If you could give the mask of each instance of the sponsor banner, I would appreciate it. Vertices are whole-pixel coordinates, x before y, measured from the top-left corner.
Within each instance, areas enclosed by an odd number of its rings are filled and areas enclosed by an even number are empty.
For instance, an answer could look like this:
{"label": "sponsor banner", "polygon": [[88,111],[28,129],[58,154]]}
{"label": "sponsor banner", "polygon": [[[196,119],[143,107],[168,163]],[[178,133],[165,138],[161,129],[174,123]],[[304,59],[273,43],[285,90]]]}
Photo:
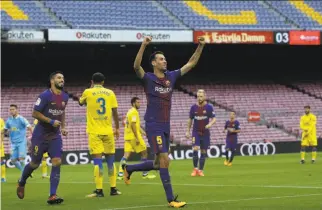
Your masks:
{"label": "sponsor banner", "polygon": [[[237,150],[237,155],[244,156],[251,156],[270,155],[286,153],[298,153],[301,147],[300,145],[300,141],[286,142],[275,142],[261,141],[263,142],[251,143],[244,143],[238,144]],[[67,151],[63,152],[62,163],[66,165],[87,164],[93,163],[90,155],[88,151]],[[172,160],[177,160],[192,159],[193,151],[191,146],[176,146],[171,148],[171,152],[168,157]],[[221,145],[213,145],[207,150],[207,154],[208,158],[216,158],[225,157],[225,145],[219,144]],[[116,162],[120,161],[123,155],[123,149],[117,149],[115,154],[115,158]],[[9,159],[9,155],[6,155],[6,163],[7,167],[13,168],[14,166]],[[134,154],[131,156],[131,160],[136,161],[140,161],[140,154]],[[322,151],[322,139],[319,139],[318,144],[318,151]],[[26,163],[31,161],[29,154],[26,159]],[[50,158],[47,159],[47,165],[51,166]],[[154,159],[153,155],[149,154],[148,159]],[[200,157],[200,151],[199,154]]]}
{"label": "sponsor banner", "polygon": [[257,112],[252,111],[254,112],[249,112],[248,115],[248,122],[256,122],[260,121],[260,114],[261,113]]}
{"label": "sponsor banner", "polygon": [[44,33],[43,31],[24,30],[13,30],[3,31],[2,29],[1,37],[1,41],[6,42],[12,42],[25,43],[23,42],[30,43],[37,43],[37,42],[41,43],[45,42]]}
{"label": "sponsor banner", "polygon": [[123,31],[122,34],[123,42],[137,42],[141,43],[143,40],[145,36],[151,36],[152,38],[152,42],[170,42],[181,43],[179,42],[188,43],[186,42],[191,43],[193,40],[193,32],[191,31],[170,31],[162,30],[163,31],[156,30],[126,30],[128,31]]}
{"label": "sponsor banner", "polygon": [[204,37],[207,43],[222,44],[273,44],[274,42],[273,32],[263,31],[210,31],[195,31],[194,34],[194,43],[198,43],[198,37],[202,36],[203,37]]}
{"label": "sponsor banner", "polygon": [[321,43],[321,32],[319,31],[290,31],[290,45],[320,45]]}
{"label": "sponsor banner", "polygon": [[48,41],[68,41],[91,42],[136,42],[141,43],[145,36],[151,36],[154,43],[155,42],[192,42],[193,32],[191,31],[170,31],[162,30],[163,31],[154,30],[96,30],[69,29],[48,29]]}

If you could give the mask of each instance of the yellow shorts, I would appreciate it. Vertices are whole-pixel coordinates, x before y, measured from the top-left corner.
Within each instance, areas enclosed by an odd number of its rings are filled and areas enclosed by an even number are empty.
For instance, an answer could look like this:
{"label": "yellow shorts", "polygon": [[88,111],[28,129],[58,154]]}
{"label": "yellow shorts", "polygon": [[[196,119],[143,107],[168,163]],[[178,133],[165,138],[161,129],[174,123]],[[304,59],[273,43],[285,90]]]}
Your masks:
{"label": "yellow shorts", "polygon": [[115,154],[115,144],[114,135],[113,133],[109,135],[90,134],[88,134],[89,138],[89,146],[90,154],[103,154],[101,153],[110,154]]}
{"label": "yellow shorts", "polygon": [[1,148],[1,152],[0,150],[1,156],[1,158],[4,158],[5,156],[4,150],[4,146],[2,142]]}
{"label": "yellow shorts", "polygon": [[124,147],[124,152],[134,152],[139,153],[147,149],[146,145],[143,139],[139,139],[140,143],[139,145],[136,144],[136,140],[135,139],[133,140],[125,140]]}
{"label": "yellow shorts", "polygon": [[47,152],[43,154],[43,158],[48,158],[48,152]]}
{"label": "yellow shorts", "polygon": [[317,146],[317,139],[315,139],[315,140],[309,137],[304,137],[303,139],[302,137],[301,146]]}

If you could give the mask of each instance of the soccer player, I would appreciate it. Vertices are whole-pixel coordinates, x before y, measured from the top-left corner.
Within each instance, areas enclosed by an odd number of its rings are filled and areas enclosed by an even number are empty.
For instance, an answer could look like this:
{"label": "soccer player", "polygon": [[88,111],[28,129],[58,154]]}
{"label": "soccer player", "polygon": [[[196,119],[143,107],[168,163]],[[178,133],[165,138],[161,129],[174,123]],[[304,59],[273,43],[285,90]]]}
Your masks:
{"label": "soccer player", "polygon": [[50,178],[50,195],[47,201],[48,204],[61,204],[64,200],[56,195],[56,193],[60,179],[60,173],[62,150],[62,139],[61,135],[66,136],[68,133],[65,126],[65,109],[67,105],[69,97],[68,94],[63,91],[64,83],[64,75],[60,72],[55,72],[50,75],[50,88],[40,94],[34,106],[32,117],[38,120],[39,122],[36,126],[32,135],[31,142],[31,162],[27,164],[18,183],[17,190],[17,195],[20,199],[24,198],[25,185],[28,178],[35,169],[38,168],[44,153],[48,151],[52,164],[52,168]]}
{"label": "soccer player", "polygon": [[4,139],[4,130],[5,124],[3,119],[1,117],[0,120],[0,128],[1,132],[0,141],[0,145],[1,149],[0,147],[1,152],[0,150],[1,158],[1,182],[6,182],[6,162],[4,158],[5,158],[4,147],[4,143],[3,145]]}
{"label": "soccer player", "polygon": [[[190,139],[190,132],[193,120],[192,142],[193,152],[193,166],[194,168],[190,176],[204,176],[203,171],[207,154],[207,150],[210,145],[210,132],[209,130],[214,123],[216,122],[215,113],[212,105],[208,104],[206,100],[206,95],[204,90],[201,89],[197,91],[197,103],[191,106],[190,112],[190,116],[188,122],[188,129],[186,133],[186,137]],[[199,149],[201,151],[201,155],[200,160],[198,154]],[[199,160],[199,168],[198,167],[198,158]]]}
{"label": "soccer player", "polygon": [[[108,173],[110,184],[110,195],[112,196],[121,194],[116,187],[116,171],[114,162],[115,160],[115,146],[114,133],[117,139],[119,138],[119,122],[117,109],[118,105],[116,97],[113,91],[103,87],[105,78],[103,74],[98,72],[92,75],[92,87],[85,90],[79,100],[79,104],[82,105],[86,104],[87,126],[87,131],[89,138],[89,150],[94,162],[94,173],[96,189],[93,193],[86,197],[104,197],[103,188],[103,172],[102,155],[104,154],[106,158],[108,169]],[[112,119],[114,120],[115,126],[115,134],[113,131],[113,124]]]}
{"label": "soccer player", "polygon": [[197,64],[205,44],[204,38],[199,38],[199,45],[195,52],[187,63],[180,69],[173,71],[167,71],[167,62],[163,53],[159,51],[153,53],[150,57],[150,64],[153,69],[153,73],[146,73],[141,66],[142,57],[146,47],[151,41],[151,37],[145,37],[134,62],[134,68],[137,75],[144,83],[144,87],[148,103],[145,118],[146,126],[145,126],[149,144],[155,156],[155,160],[133,165],[123,165],[124,174],[123,178],[126,184],[130,184],[130,178],[132,173],[136,171],[142,171],[159,170],[161,179],[169,206],[177,208],[185,206],[185,202],[177,201],[177,197],[174,197],[168,168],[169,168],[169,159],[168,154],[170,142],[170,121],[171,101],[174,85],[177,79],[188,72]]}
{"label": "soccer player", "polygon": [[23,171],[25,164],[25,159],[27,151],[27,146],[26,131],[28,127],[29,132],[32,133],[32,128],[28,121],[22,116],[18,114],[18,106],[14,104],[10,104],[10,113],[11,117],[8,118],[5,125],[5,129],[9,132],[9,137],[11,145],[11,157],[10,157],[12,162],[16,167],[18,170]]}
{"label": "soccer player", "polygon": [[[41,164],[42,174],[42,178],[48,178],[49,180],[50,176],[48,176],[48,170],[47,163],[46,161],[49,156],[48,157],[48,152],[47,152],[43,154],[43,156]],[[34,127],[38,124],[38,120],[36,118],[34,121]]]}
{"label": "soccer player", "polygon": [[[124,137],[125,141],[124,146],[124,155],[121,160],[120,163],[119,171],[118,175],[118,179],[122,179],[123,177],[123,172],[122,165],[125,164],[131,153],[131,152],[135,151],[137,153],[141,153],[141,161],[143,162],[147,161],[147,148],[145,143],[141,134],[146,135],[145,131],[141,128],[140,123],[140,118],[138,110],[140,107],[140,99],[137,97],[132,97],[131,102],[132,108],[127,112],[124,133]],[[148,172],[144,171],[142,175],[143,180],[144,179],[152,179],[156,177],[155,175],[149,175]]]}
{"label": "soccer player", "polygon": [[234,158],[236,152],[238,139],[238,134],[241,130],[239,121],[234,118],[236,118],[236,114],[234,111],[230,113],[230,120],[226,121],[224,128],[224,133],[227,133],[226,140],[226,160],[224,161],[224,165],[228,166],[232,166],[232,162]]}
{"label": "soccer player", "polygon": [[312,147],[312,158],[311,162],[314,164],[317,156],[317,143],[316,126],[317,120],[316,116],[312,113],[309,105],[307,105],[303,108],[305,109],[305,113],[302,117],[301,115],[300,124],[300,128],[302,131],[301,150],[301,159],[300,163],[303,164],[305,163],[305,156],[306,148],[310,146]]}

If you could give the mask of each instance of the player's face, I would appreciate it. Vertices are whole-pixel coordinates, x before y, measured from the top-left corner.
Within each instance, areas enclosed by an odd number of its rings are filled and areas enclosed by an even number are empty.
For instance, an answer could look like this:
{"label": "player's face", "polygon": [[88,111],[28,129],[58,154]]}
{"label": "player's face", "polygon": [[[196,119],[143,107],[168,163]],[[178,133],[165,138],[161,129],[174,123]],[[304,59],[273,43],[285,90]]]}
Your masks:
{"label": "player's face", "polygon": [[137,109],[141,108],[140,107],[140,101],[138,100],[136,100],[135,104],[134,102],[134,107]]}
{"label": "player's face", "polygon": [[235,114],[236,113],[232,112],[230,114],[230,119],[233,120],[235,119]]}
{"label": "player's face", "polygon": [[197,99],[199,104],[202,104],[205,100],[205,94],[201,92],[197,93]]}
{"label": "player's face", "polygon": [[10,107],[9,112],[10,110],[10,115],[12,116],[16,116],[18,114],[18,110],[14,107]]}
{"label": "player's face", "polygon": [[161,54],[157,54],[155,55],[155,59],[152,63],[153,66],[157,69],[161,71],[166,71],[167,69],[167,62],[165,56]]}
{"label": "player's face", "polygon": [[309,114],[310,112],[310,108],[305,108],[305,114]]}
{"label": "player's face", "polygon": [[54,78],[52,79],[52,83],[54,84],[57,89],[62,90],[64,86],[64,76],[61,74],[56,74]]}

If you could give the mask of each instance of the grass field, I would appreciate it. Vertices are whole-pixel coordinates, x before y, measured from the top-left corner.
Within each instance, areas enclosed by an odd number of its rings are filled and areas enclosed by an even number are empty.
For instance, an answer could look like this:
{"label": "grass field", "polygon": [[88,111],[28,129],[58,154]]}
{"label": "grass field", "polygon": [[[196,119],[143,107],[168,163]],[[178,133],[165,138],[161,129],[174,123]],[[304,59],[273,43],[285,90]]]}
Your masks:
{"label": "grass field", "polygon": [[[301,209],[318,210],[322,209],[322,168],[319,162],[315,164],[307,163],[303,165],[299,164],[299,154],[289,154],[285,155],[237,157],[232,167],[223,166],[223,159],[207,159],[205,170],[205,177],[191,177],[192,160],[171,161],[171,175],[174,192],[179,194],[179,199],[188,202],[186,209],[205,210],[231,209],[238,210],[269,210],[273,209],[286,210],[297,210]],[[3,210],[38,210],[42,209],[79,210],[142,209],[151,209],[155,210],[168,209],[162,185],[158,176],[153,180],[143,180],[140,173],[132,175],[132,184],[128,186],[124,185],[123,181],[118,181],[118,189],[124,194],[116,197],[107,196],[109,191],[109,184],[105,183],[105,198],[85,198],[85,195],[91,193],[95,187],[93,183],[93,165],[79,165],[75,166],[62,166],[61,182],[57,193],[66,200],[63,204],[56,206],[48,206],[46,202],[49,189],[49,180],[40,179],[41,173],[40,169],[34,172],[34,178],[29,179],[24,200],[19,200],[16,196],[16,180],[20,177],[17,169],[7,169],[7,183],[2,184],[1,204]],[[108,181],[106,170],[105,181]]]}

